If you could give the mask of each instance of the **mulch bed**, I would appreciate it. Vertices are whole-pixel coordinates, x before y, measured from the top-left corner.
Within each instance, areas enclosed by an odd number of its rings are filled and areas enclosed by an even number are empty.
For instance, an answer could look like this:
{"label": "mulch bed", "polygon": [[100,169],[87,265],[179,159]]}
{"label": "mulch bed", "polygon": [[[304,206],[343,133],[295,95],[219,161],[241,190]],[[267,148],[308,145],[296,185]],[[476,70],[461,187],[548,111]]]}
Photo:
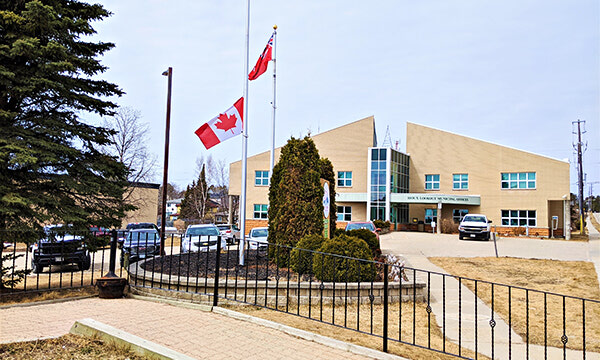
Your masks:
{"label": "mulch bed", "polygon": [[[268,259],[268,255],[265,251],[249,250],[245,251],[245,266],[238,265],[238,250],[230,250],[220,253],[219,278],[232,280],[239,279],[266,280],[282,280],[289,279],[293,281],[298,280],[298,274],[288,267],[279,267]],[[166,274],[173,276],[186,277],[215,278],[216,256],[214,251],[207,252],[196,252],[172,255],[168,255],[162,258],[151,259],[141,264],[141,268],[147,271]],[[377,265],[377,275],[375,281],[383,281],[383,267]],[[301,275],[299,281],[307,281],[312,277],[309,275]]]}
{"label": "mulch bed", "polygon": [[[297,274],[287,268],[278,267],[269,261],[266,253],[253,250],[249,250],[244,253],[245,257],[245,266],[238,265],[238,250],[231,250],[229,251],[220,253],[220,267],[219,276],[222,280],[226,277],[233,280],[237,278],[245,278],[262,280],[271,279],[276,280],[278,273],[280,279],[287,278],[288,274],[292,278],[297,278]],[[155,258],[145,262],[141,266],[144,270],[184,277],[203,277],[214,278],[215,274],[216,260],[216,253],[212,251],[210,252],[196,252],[173,255],[168,255],[163,258]]]}

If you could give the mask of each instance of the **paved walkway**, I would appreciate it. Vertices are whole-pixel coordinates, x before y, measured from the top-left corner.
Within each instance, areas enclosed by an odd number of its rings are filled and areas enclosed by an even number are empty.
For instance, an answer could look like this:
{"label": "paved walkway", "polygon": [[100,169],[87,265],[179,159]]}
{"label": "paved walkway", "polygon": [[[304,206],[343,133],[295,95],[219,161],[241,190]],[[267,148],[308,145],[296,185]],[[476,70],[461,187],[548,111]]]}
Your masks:
{"label": "paved walkway", "polygon": [[50,304],[0,309],[0,342],[10,342],[60,336],[66,334],[77,319],[90,318],[198,359],[294,359],[303,360],[326,359],[368,359],[368,358],[313,342],[298,338],[273,329],[210,312],[190,309],[153,302],[133,299],[123,299],[107,300],[96,298],[87,299]]}
{"label": "paved walkway", "polygon": [[[475,340],[477,336],[477,351],[492,358],[492,346],[490,321],[493,315],[496,324],[494,328],[494,359],[508,359],[511,354],[515,358],[525,358],[527,349],[524,340],[512,330],[499,314],[492,312],[490,308],[465,286],[452,277],[444,277],[432,274],[430,286],[432,299],[431,308],[441,329],[445,313],[445,335],[454,342],[475,351]],[[440,256],[457,257],[495,256],[494,241],[459,241],[457,235],[403,232],[395,232],[381,237],[381,245],[383,253],[390,253],[402,256],[407,262],[406,266],[433,272],[447,273],[429,261],[428,257]],[[499,256],[590,261],[590,244],[583,242],[509,238],[502,238],[497,241]],[[529,345],[530,358],[544,358],[544,350],[543,346]],[[563,358],[562,349],[548,347],[548,359]],[[569,351],[567,353],[567,358],[579,359],[584,357],[581,351]],[[600,354],[587,352],[586,359],[600,359]],[[427,273],[422,273],[418,278],[427,284]],[[444,295],[446,306],[444,310]]]}

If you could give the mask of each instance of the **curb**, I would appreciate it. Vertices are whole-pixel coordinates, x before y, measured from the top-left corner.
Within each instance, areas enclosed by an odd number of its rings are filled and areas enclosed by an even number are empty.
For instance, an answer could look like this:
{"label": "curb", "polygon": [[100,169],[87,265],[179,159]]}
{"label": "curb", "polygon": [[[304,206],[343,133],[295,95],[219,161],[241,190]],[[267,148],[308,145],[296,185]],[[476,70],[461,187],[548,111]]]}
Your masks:
{"label": "curb", "polygon": [[70,330],[71,334],[96,337],[103,339],[121,347],[129,348],[138,354],[149,357],[153,359],[170,360],[193,360],[194,358],[180,353],[158,344],[149,341],[92,319],[88,318],[76,321]]}
{"label": "curb", "polygon": [[408,360],[406,358],[350,343],[331,338],[271,321],[237,312],[233,310],[202,304],[176,301],[160,297],[154,297],[139,295],[135,295],[130,293],[128,297],[135,299],[160,303],[191,309],[211,312],[238,320],[252,323],[279,331],[295,337],[323,345],[355,354],[375,359],[388,360]]}
{"label": "curb", "polygon": [[4,305],[0,306],[0,310],[5,309],[16,307],[27,307],[43,305],[60,303],[65,302],[85,299],[89,298],[98,297],[98,294],[88,295],[73,297],[64,298],[47,300],[37,301],[22,303],[17,303],[8,305]]}

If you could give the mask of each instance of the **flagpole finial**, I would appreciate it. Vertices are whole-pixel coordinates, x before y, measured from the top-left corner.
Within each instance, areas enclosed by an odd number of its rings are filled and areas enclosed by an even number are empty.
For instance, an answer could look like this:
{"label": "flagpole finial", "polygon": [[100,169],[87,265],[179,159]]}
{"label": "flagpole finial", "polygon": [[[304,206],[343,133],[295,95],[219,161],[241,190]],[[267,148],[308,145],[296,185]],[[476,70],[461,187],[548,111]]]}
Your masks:
{"label": "flagpole finial", "polygon": [[277,25],[274,25],[273,28],[275,31],[277,29]]}

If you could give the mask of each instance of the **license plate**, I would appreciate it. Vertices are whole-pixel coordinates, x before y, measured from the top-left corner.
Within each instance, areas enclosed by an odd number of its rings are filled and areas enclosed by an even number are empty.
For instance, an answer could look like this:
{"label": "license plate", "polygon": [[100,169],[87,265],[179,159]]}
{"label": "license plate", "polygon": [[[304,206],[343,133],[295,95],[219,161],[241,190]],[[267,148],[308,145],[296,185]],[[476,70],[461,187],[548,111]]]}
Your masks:
{"label": "license plate", "polygon": [[60,257],[55,257],[55,261],[58,262],[63,262],[64,260],[64,258]]}
{"label": "license plate", "polygon": [[474,237],[473,238],[477,236],[474,234],[470,234],[470,237]]}

